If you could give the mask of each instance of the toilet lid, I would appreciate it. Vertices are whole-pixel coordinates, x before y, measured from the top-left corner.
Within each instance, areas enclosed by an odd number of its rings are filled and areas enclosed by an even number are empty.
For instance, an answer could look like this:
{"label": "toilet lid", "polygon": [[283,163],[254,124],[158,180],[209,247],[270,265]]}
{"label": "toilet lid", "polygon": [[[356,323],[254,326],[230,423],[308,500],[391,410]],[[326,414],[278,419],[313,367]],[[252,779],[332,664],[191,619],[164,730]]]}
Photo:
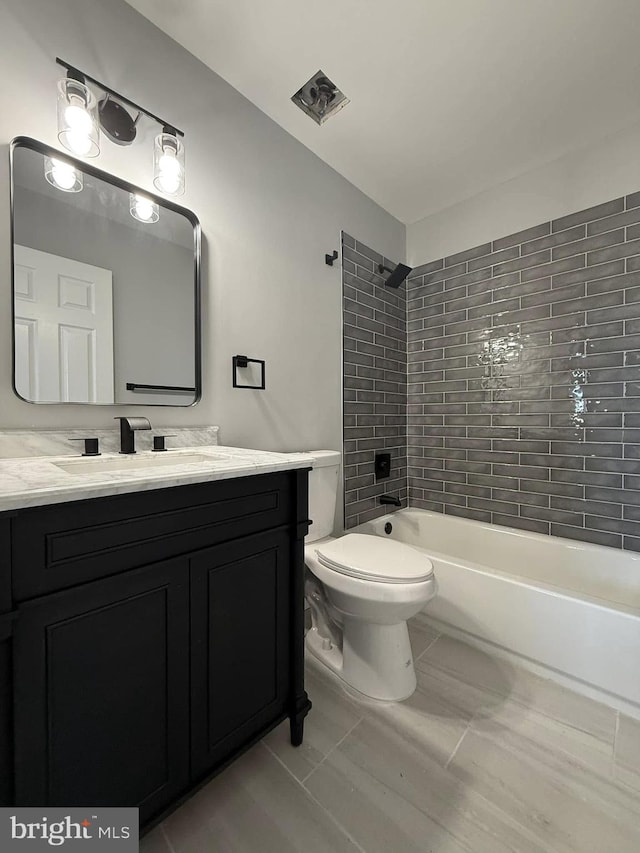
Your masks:
{"label": "toilet lid", "polygon": [[425,580],[433,574],[433,566],[429,558],[423,553],[403,543],[373,535],[357,534],[353,533],[320,545],[316,550],[319,562],[326,567],[345,575],[381,582],[398,583],[409,583]]}

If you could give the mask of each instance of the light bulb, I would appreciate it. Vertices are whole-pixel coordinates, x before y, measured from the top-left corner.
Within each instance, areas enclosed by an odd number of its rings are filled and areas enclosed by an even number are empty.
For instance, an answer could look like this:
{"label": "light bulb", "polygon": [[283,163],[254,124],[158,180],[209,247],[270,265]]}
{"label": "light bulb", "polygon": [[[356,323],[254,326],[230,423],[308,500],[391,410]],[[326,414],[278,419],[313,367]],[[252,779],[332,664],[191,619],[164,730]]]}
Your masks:
{"label": "light bulb", "polygon": [[159,205],[145,196],[134,193],[130,193],[130,212],[133,218],[146,224],[158,222],[159,218]]}
{"label": "light bulb", "polygon": [[184,146],[175,133],[164,132],[156,137],[154,144],[154,185],[162,192],[168,195],[178,195],[184,192]]}
{"label": "light bulb", "polygon": [[70,104],[65,110],[65,120],[68,128],[73,131],[81,133],[86,135],[90,133],[92,129],[92,121],[90,116],[83,105]]}
{"label": "light bulb", "polygon": [[160,158],[158,165],[159,171],[158,180],[164,192],[168,194],[172,194],[176,192],[180,185],[180,177],[181,169],[180,164],[173,151],[169,150],[164,153]]}
{"label": "light bulb", "polygon": [[179,175],[180,171],[180,165],[173,151],[171,151],[163,154],[160,159],[159,166],[160,171],[169,175]]}
{"label": "light bulb", "polygon": [[136,196],[135,207],[136,213],[139,219],[146,221],[150,220],[153,215],[153,206],[150,200],[140,196]]}
{"label": "light bulb", "polygon": [[177,192],[180,186],[180,178],[179,174],[170,174],[162,171],[158,177],[158,183],[163,192],[169,194],[173,194]]}
{"label": "light bulb", "polygon": [[56,159],[52,159],[52,176],[54,181],[59,188],[68,191],[73,187],[76,181],[76,172],[74,168],[68,164]]}
{"label": "light bulb", "polygon": [[82,173],[77,170],[73,165],[54,157],[45,157],[45,177],[48,182],[57,189],[64,191],[73,193],[80,192],[83,188],[83,180]]}
{"label": "light bulb", "polygon": [[82,156],[87,154],[91,149],[92,145],[92,141],[89,135],[82,131],[76,129],[67,131],[66,138],[68,143],[68,147],[75,153]]}

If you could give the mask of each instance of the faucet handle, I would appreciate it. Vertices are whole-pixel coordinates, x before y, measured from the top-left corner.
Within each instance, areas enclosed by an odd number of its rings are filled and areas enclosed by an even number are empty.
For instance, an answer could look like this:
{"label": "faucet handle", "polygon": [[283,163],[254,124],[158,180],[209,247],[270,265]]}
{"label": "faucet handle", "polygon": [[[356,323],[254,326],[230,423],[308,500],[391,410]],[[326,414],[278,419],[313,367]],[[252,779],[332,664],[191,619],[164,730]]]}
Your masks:
{"label": "faucet handle", "polygon": [[155,435],[153,438],[153,451],[158,452],[166,452],[167,450],[165,443],[165,438],[175,437],[175,433],[170,435]]}
{"label": "faucet handle", "polygon": [[101,455],[99,448],[99,438],[95,437],[90,438],[70,438],[69,441],[84,441],[85,445],[85,449],[81,456],[97,456]]}

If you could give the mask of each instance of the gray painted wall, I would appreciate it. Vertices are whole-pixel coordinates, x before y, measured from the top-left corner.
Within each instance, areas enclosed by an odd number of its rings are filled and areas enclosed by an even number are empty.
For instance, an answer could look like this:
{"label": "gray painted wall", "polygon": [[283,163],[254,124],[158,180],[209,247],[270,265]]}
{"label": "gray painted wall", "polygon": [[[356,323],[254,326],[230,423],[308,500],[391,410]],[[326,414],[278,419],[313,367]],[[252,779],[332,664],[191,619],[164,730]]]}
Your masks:
{"label": "gray painted wall", "polygon": [[[153,424],[221,424],[220,443],[283,450],[316,447],[339,449],[342,443],[341,404],[341,277],[339,265],[326,267],[323,254],[339,247],[341,229],[354,233],[388,257],[404,259],[406,228],[281,129],[228,84],[120,0],[4,0],[0,7],[0,46],[5,82],[0,113],[0,142],[6,149],[0,164],[0,303],[6,307],[0,314],[0,427],[103,425],[115,414],[149,414]],[[97,408],[29,405],[18,400],[11,391],[11,344],[8,173],[7,143],[16,135],[29,135],[56,146],[55,84],[61,73],[54,57],[61,56],[181,127],[186,132],[187,190],[181,202],[200,217],[204,235],[204,391],[202,403],[192,409]],[[97,166],[150,190],[153,129],[146,129],[139,143],[126,150],[104,140]],[[268,382],[266,393],[231,389],[231,357],[235,352],[266,359]]]}
{"label": "gray painted wall", "polygon": [[[632,187],[640,187],[640,123],[636,120],[634,124],[591,144],[569,152],[563,156],[538,168],[504,182],[407,226],[407,262],[414,266],[463,251],[466,247],[480,245],[492,240],[498,235],[523,230],[542,222],[556,219],[623,195]],[[633,121],[637,111],[629,110],[629,120]],[[605,135],[609,131],[603,120],[602,130]]]}

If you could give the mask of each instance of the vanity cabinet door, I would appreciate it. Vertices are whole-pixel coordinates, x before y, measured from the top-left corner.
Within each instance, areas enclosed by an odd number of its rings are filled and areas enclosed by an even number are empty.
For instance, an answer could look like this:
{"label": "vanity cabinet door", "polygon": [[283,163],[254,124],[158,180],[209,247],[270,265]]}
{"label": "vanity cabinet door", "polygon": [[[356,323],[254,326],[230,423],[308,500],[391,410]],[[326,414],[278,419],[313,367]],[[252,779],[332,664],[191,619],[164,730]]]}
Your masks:
{"label": "vanity cabinet door", "polygon": [[192,772],[194,780],[203,776],[230,756],[277,719],[285,715],[289,702],[289,664],[291,539],[289,531],[281,529],[251,536],[214,547],[193,557],[191,563],[192,625]]}
{"label": "vanity cabinet door", "polygon": [[31,601],[18,609],[14,640],[14,702],[16,774],[16,801],[18,805],[66,805],[139,806],[141,825],[179,795],[189,784],[189,678],[188,559],[180,559],[161,563]]}

